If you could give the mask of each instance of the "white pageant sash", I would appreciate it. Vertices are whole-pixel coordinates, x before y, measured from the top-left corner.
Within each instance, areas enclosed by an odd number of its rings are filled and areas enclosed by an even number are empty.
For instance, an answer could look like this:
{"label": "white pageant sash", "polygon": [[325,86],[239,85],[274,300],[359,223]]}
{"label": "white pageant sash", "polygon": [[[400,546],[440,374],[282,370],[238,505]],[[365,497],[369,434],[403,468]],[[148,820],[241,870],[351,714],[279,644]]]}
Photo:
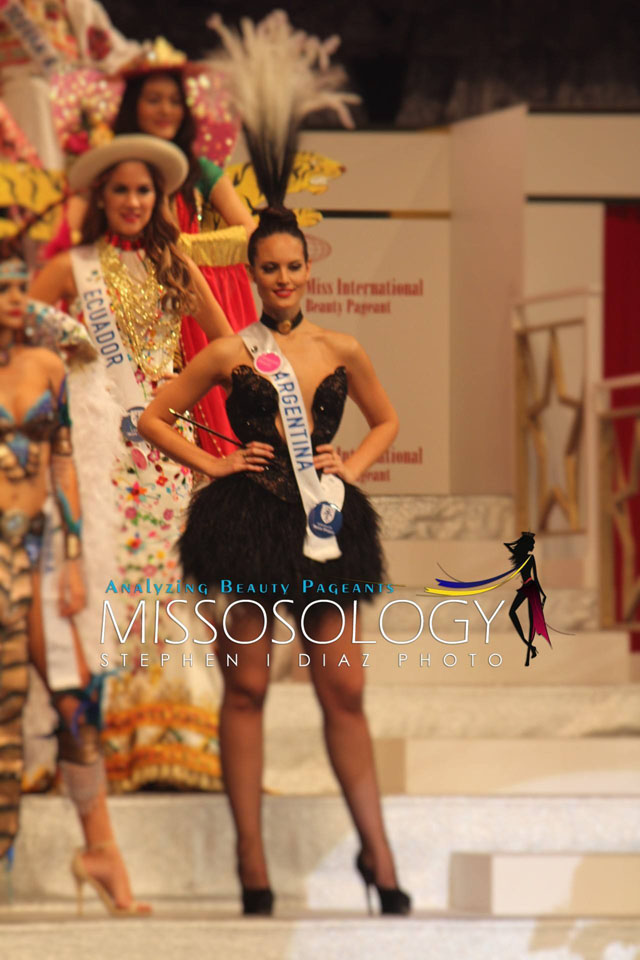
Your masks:
{"label": "white pageant sash", "polygon": [[96,245],[87,245],[71,249],[72,267],[86,326],[101,360],[105,365],[108,375],[116,385],[118,400],[126,408],[126,415],[122,418],[121,429],[126,439],[136,444],[144,441],[137,431],[137,421],[147,405],[141,385],[137,383],[122,340],[104,278]]}
{"label": "white pageant sash", "polygon": [[239,332],[253,358],[256,369],[273,384],[277,392],[280,413],[293,469],[307,519],[307,525],[303,554],[311,559],[322,562],[341,557],[336,535],[342,524],[342,508],[344,500],[344,483],[337,475],[324,474],[319,478],[313,463],[313,451],[304,402],[295,372],[268,328],[258,321]]}
{"label": "white pageant sash", "polygon": [[[137,384],[117,327],[95,245],[71,249],[72,266],[88,332],[108,377],[117,381],[117,403],[127,408],[127,415],[119,418],[122,432],[135,443],[142,441],[134,425],[137,421],[136,411],[143,412],[145,400],[141,387]],[[40,562],[42,603],[45,614],[43,618],[48,683],[53,690],[82,687],[75,649],[71,620],[59,614],[59,583],[61,566],[64,561],[64,537],[53,496],[49,495],[45,507],[46,521]],[[91,670],[96,673],[95,659],[85,650],[85,655]],[[80,635],[92,636],[94,630],[90,627]],[[102,555],[115,557],[113,550],[105,550]],[[70,403],[73,404],[73,394],[70,390]],[[107,432],[113,438],[113,430]],[[92,586],[89,582],[89,597]]]}
{"label": "white pageant sash", "polygon": [[52,73],[61,66],[61,58],[46,36],[41,27],[31,19],[20,0],[0,0],[0,15],[5,21],[19,40],[24,50],[34,62],[38,64],[45,75]]}
{"label": "white pageant sash", "polygon": [[[117,643],[115,636],[105,645],[98,643],[104,587],[117,569],[117,542],[119,526],[115,519],[117,512],[115,490],[112,484],[112,465],[122,452],[121,418],[122,408],[113,395],[105,366],[98,361],[91,346],[92,358],[88,363],[74,362],[68,372],[68,393],[73,443],[78,455],[75,459],[81,502],[83,553],[82,557],[88,605],[72,619],[82,642],[86,663],[92,673],[105,673],[99,662],[103,651],[115,656]],[[83,687],[79,672],[71,620],[59,615],[60,573],[65,556],[63,528],[58,507],[51,495],[45,508],[48,515],[41,559],[41,589],[48,686],[55,691]],[[90,339],[85,331],[87,348]]]}

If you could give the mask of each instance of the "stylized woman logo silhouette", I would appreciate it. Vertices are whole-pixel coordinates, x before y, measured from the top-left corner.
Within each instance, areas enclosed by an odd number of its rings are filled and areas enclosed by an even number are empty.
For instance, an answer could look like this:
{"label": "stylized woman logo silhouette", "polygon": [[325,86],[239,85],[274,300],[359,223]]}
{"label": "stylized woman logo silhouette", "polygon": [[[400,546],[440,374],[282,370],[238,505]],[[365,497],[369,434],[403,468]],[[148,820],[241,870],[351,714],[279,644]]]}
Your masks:
{"label": "stylized woman logo silhouette", "polygon": [[[517,591],[509,612],[510,618],[518,634],[527,647],[525,666],[529,665],[531,659],[537,656],[537,650],[533,643],[536,634],[545,638],[552,647],[543,612],[546,596],[539,582],[534,556],[535,536],[533,532],[523,532],[518,540],[504,544],[510,552],[512,568],[516,569],[520,568],[523,584]],[[529,622],[528,635],[526,639],[516,611],[526,599],[528,604]]]}
{"label": "stylized woman logo silhouette", "polygon": [[[501,587],[520,573],[523,580],[509,611],[510,618],[520,637],[527,647],[525,666],[529,666],[531,659],[539,653],[533,643],[536,634],[545,637],[551,648],[548,631],[543,612],[546,596],[539,582],[533,552],[536,536],[531,532],[523,532],[518,540],[504,544],[510,552],[511,569],[491,578],[474,581],[437,579],[438,588],[425,587],[424,592],[428,594],[454,596],[464,594],[481,594]],[[528,603],[529,621],[528,635],[526,639],[522,627],[516,612],[525,599]]]}

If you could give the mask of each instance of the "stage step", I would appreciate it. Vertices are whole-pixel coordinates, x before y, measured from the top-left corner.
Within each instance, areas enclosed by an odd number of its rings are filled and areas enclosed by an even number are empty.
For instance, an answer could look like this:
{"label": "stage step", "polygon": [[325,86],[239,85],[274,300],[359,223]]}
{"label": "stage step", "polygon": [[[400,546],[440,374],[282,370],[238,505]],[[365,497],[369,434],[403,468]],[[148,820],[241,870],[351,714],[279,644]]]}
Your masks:
{"label": "stage step", "polygon": [[[473,686],[496,685],[527,687],[531,686],[598,685],[630,684],[634,678],[633,662],[628,633],[608,631],[581,631],[575,636],[552,636],[553,649],[541,638],[536,639],[537,657],[525,668],[526,648],[515,632],[490,632],[490,644],[484,643],[484,626],[475,619],[469,627],[469,643],[450,645],[438,642],[426,632],[416,642],[406,645],[396,645],[385,640],[379,632],[367,631],[359,638],[367,643],[353,647],[347,654],[350,661],[367,664],[367,680],[370,685],[417,685],[431,688],[436,684]],[[295,682],[309,680],[309,673],[297,649],[291,652],[291,665],[287,673]],[[387,631],[392,638],[411,638],[417,629],[415,625],[405,630]],[[464,637],[464,625],[457,625],[458,638]],[[326,652],[328,663],[331,656],[330,647]],[[448,632],[440,631],[439,636],[446,637]],[[364,652],[370,655],[363,661]],[[455,615],[469,617],[467,613]]]}
{"label": "stage step", "polygon": [[[387,794],[544,793],[640,793],[640,687],[631,684],[621,687],[517,688],[501,687],[435,687],[424,692],[420,687],[371,686],[366,689],[366,710],[370,721],[381,789]],[[339,790],[325,753],[320,709],[310,685],[279,683],[272,686],[267,703],[265,785],[274,792],[294,795],[335,794]]]}
{"label": "stage step", "polygon": [[[479,646],[485,642],[487,627],[478,605],[491,622],[489,630],[490,639],[495,634],[510,634],[522,645],[509,618],[509,610],[517,589],[522,583],[520,576],[496,589],[479,595],[466,595],[461,591],[460,598],[425,594],[424,586],[438,588],[434,578],[444,576],[443,572],[436,569],[421,582],[417,582],[420,560],[409,552],[402,562],[407,568],[405,578],[395,575],[399,584],[391,592],[385,587],[383,592],[375,594],[371,602],[359,604],[359,619],[363,631],[380,637],[380,616],[384,607],[391,602],[399,600],[384,612],[383,626],[388,634],[399,641],[409,639],[420,630],[419,606],[424,618],[423,638],[433,639],[428,625],[434,607],[440,605],[433,615],[433,633],[448,640],[460,640],[464,635],[464,624],[455,620],[469,619],[469,638]],[[588,630],[600,630],[597,592],[588,588],[556,587],[544,586],[547,597],[544,612],[551,626],[560,631],[577,636]],[[527,605],[525,601],[518,609],[518,616],[526,634],[527,616]],[[552,644],[561,645],[567,637],[550,629],[549,634]],[[491,575],[484,570],[477,569],[469,579]],[[396,546],[400,549],[417,547],[415,543],[407,541]],[[508,569],[505,565],[497,571]]]}
{"label": "stage step", "polygon": [[[450,864],[453,853],[588,854],[640,853],[640,805],[637,797],[512,797],[389,797],[384,799],[385,819],[401,882],[412,895],[416,909],[441,911],[448,909]],[[236,904],[238,893],[233,850],[233,833],[226,798],[220,795],[142,794],[110,800],[117,835],[126,854],[135,891],[140,898],[205,897]],[[283,905],[294,904],[297,910],[362,911],[365,903],[363,886],[352,865],[359,846],[343,800],[337,797],[264,797],[265,841],[272,883]],[[59,797],[27,797],[24,803],[13,871],[13,884],[17,900],[39,901],[44,897],[73,897],[74,890],[69,865],[73,849],[80,844],[79,828],[69,801]]]}
{"label": "stage step", "polygon": [[[372,603],[364,602],[360,593],[353,593],[359,631],[337,655],[330,644],[323,651],[329,663],[338,661],[345,650],[348,662],[366,662],[368,681],[381,684],[491,684],[536,685],[627,684],[635,679],[628,632],[599,629],[596,592],[569,588],[550,590],[544,613],[548,616],[550,643],[542,637],[535,637],[537,655],[526,668],[526,647],[508,616],[515,589],[504,588],[481,596],[441,597],[427,596],[419,585],[374,595]],[[279,678],[284,675],[301,682],[308,680],[307,659],[296,643],[272,649],[272,667]],[[336,600],[330,593],[318,594],[313,586],[308,593],[307,602]],[[526,602],[517,612],[525,636],[529,632]],[[352,591],[365,590],[363,585],[353,584]],[[288,637],[284,629],[280,639]]]}
{"label": "stage step", "polygon": [[[430,795],[566,795],[640,795],[640,741],[636,738],[606,738],[523,740],[478,740],[394,739],[389,737],[373,740],[380,788],[383,794]],[[266,756],[265,786],[271,791],[292,795],[329,795],[338,793],[338,786],[327,760],[321,754],[322,744],[320,735],[301,738],[282,737],[272,740]]]}
{"label": "stage step", "polygon": [[[512,540],[519,534],[515,528],[513,498],[502,496],[397,495],[371,497],[380,516],[383,543],[390,561],[389,568],[394,581],[415,583],[414,579],[402,579],[401,572],[412,569],[406,565],[407,556],[412,556],[418,564],[414,569],[428,584],[435,577],[444,575],[437,565],[441,564],[450,574],[466,579],[481,579],[490,575],[487,571],[494,563],[496,573],[505,568],[509,558],[503,542]],[[586,537],[538,537],[535,551],[541,578],[545,587],[580,587],[584,582],[585,573],[583,559]],[[398,546],[394,555],[397,541],[414,542],[414,547]]]}
{"label": "stage step", "polygon": [[498,541],[504,557],[506,550],[502,545],[502,541],[514,539],[514,506],[512,497],[495,495],[470,495],[460,496],[444,495],[400,495],[372,496],[372,502],[381,519],[381,532],[385,540],[401,540],[408,539],[449,541],[466,540]]}
{"label": "stage step", "polygon": [[582,855],[550,854],[454,853],[451,860],[450,888],[451,892],[450,906],[455,911],[466,911],[497,916],[550,916],[630,917],[640,915],[640,856],[628,854],[594,854]]}
{"label": "stage step", "polygon": [[[396,540],[381,539],[385,556],[388,582],[396,586],[417,586],[421,592],[425,586],[437,587],[436,579],[472,581],[481,580],[504,573],[508,573],[511,567],[508,553],[500,541],[484,539],[478,540],[427,540],[414,538]],[[538,576],[545,592],[551,597],[561,590],[585,591],[581,573],[575,568],[578,561],[562,563],[558,561],[545,563],[540,551],[536,550]],[[508,584],[488,592],[485,596],[504,595],[504,591],[510,589]],[[519,575],[512,579],[513,591],[523,583]],[[589,589],[590,594],[595,595],[596,591]]]}
{"label": "stage step", "polygon": [[[365,688],[365,708],[373,737],[462,739],[489,738],[519,738],[640,737],[640,685],[556,687],[456,686],[434,686],[426,690],[413,686],[369,684]],[[312,685],[282,682],[271,684],[267,698],[265,712],[266,740],[281,731],[292,736],[319,729],[323,718]]]}
{"label": "stage step", "polygon": [[510,740],[400,740],[389,743],[383,756],[388,761],[380,773],[392,785],[403,784],[408,795],[439,794],[458,794],[573,795],[640,795],[640,738],[585,738],[581,739]]}
{"label": "stage step", "polygon": [[211,903],[197,904],[201,914],[192,917],[193,901],[170,901],[154,919],[109,921],[98,915],[95,919],[73,920],[66,909],[31,912],[14,909],[2,931],[2,946],[10,960],[33,960],[38,957],[60,960],[86,960],[88,955],[104,960],[171,960],[194,957],[239,960],[389,960],[417,960],[542,960],[575,960],[579,957],[603,960],[633,960],[640,937],[640,921],[632,919],[572,920],[475,918],[435,915],[416,915],[407,918],[348,916],[307,916],[259,918],[218,917]]}

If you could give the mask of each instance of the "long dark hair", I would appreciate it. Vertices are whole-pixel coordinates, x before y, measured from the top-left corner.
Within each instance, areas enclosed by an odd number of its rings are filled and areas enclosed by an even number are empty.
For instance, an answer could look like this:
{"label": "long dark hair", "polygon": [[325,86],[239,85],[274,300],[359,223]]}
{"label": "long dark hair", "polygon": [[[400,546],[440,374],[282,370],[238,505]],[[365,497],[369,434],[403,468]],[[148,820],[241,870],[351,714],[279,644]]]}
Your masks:
{"label": "long dark hair", "polygon": [[[162,308],[178,313],[188,313],[193,311],[197,303],[197,298],[193,291],[191,276],[186,260],[177,247],[180,231],[165,207],[163,176],[152,164],[145,163],[153,182],[155,190],[155,200],[151,217],[141,234],[142,245],[150,261],[155,267],[158,281],[165,289],[162,301]],[[110,177],[119,164],[115,164],[103,172],[92,185],[89,196],[89,202],[82,226],[82,244],[93,244],[108,231],[108,223],[102,201],[104,189]]]}
{"label": "long dark hair", "polygon": [[174,81],[179,92],[184,113],[182,122],[172,142],[182,150],[188,159],[189,173],[179,192],[193,215],[196,210],[195,187],[201,175],[201,169],[193,150],[193,145],[197,133],[196,124],[186,99],[183,83],[183,76],[181,70],[168,70],[138,75],[127,79],[122,100],[113,125],[114,135],[140,133],[137,111],[139,100],[146,82],[151,79],[168,78]]}
{"label": "long dark hair", "polygon": [[255,231],[251,234],[248,244],[248,255],[249,263],[253,266],[257,256],[257,247],[260,240],[273,235],[285,233],[299,240],[302,245],[305,263],[309,260],[307,242],[305,236],[298,224],[295,213],[291,210],[282,206],[271,206],[259,211],[259,223]]}
{"label": "long dark hair", "polygon": [[521,535],[516,541],[504,543],[511,555],[510,558],[511,564],[514,569],[519,568],[526,560],[529,553],[533,551],[535,543],[534,540],[535,534],[531,532],[525,532],[523,531]]}

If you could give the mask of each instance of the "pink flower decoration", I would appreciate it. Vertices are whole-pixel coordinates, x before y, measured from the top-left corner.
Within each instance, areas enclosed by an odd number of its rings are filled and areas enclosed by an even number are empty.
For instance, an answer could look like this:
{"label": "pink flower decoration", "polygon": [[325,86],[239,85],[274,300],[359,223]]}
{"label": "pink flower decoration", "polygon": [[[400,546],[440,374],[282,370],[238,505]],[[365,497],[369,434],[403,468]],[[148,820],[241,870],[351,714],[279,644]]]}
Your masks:
{"label": "pink flower decoration", "polygon": [[148,454],[148,460],[153,463],[156,463],[160,458],[160,452],[154,447]]}
{"label": "pink flower decoration", "polygon": [[83,130],[70,134],[66,139],[64,144],[66,152],[76,155],[82,154],[89,149],[90,145],[88,132]]}
{"label": "pink flower decoration", "polygon": [[143,575],[149,577],[154,575],[157,571],[157,567],[153,565],[149,564],[144,567],[142,571]]}
{"label": "pink flower decoration", "polygon": [[108,32],[103,29],[94,26],[90,26],[87,32],[87,38],[90,55],[94,60],[99,61],[105,59],[112,50],[112,44]]}
{"label": "pink flower decoration", "polygon": [[137,369],[135,373],[135,379],[137,383],[143,383],[144,381],[144,373],[139,369]]}
{"label": "pink flower decoration", "polygon": [[128,507],[125,512],[125,517],[128,519],[132,519],[136,517],[137,515],[137,511],[135,507]]}
{"label": "pink flower decoration", "polygon": [[136,501],[147,493],[147,488],[143,487],[136,481],[132,486],[127,488],[128,492],[128,499]]}
{"label": "pink flower decoration", "polygon": [[174,511],[170,509],[165,509],[164,513],[163,514],[164,519],[167,521],[171,520],[174,514]]}

